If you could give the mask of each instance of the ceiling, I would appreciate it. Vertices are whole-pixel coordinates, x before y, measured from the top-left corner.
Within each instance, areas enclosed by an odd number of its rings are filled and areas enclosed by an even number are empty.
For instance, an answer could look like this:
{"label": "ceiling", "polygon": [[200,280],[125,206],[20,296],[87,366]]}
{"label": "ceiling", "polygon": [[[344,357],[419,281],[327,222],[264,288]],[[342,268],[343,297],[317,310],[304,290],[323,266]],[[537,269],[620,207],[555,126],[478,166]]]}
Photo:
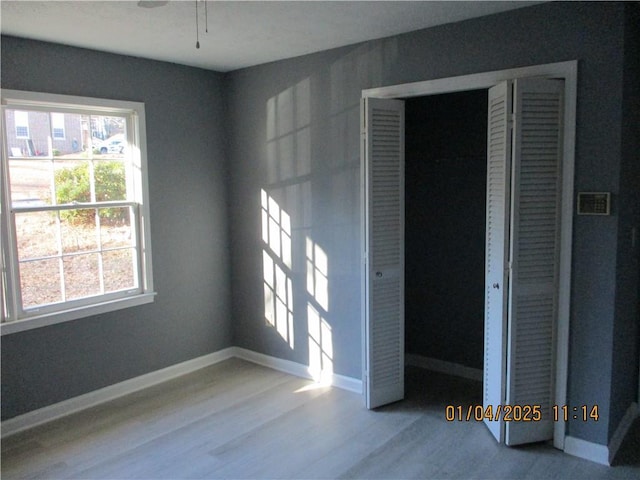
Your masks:
{"label": "ceiling", "polygon": [[[1,0],[0,5],[1,33],[10,35],[177,63],[220,71],[227,71],[429,27],[523,7],[540,2],[534,1],[298,1],[256,1],[172,0],[154,8],[142,8],[136,0],[113,1],[19,1]],[[197,8],[200,49],[196,48],[196,4]]]}

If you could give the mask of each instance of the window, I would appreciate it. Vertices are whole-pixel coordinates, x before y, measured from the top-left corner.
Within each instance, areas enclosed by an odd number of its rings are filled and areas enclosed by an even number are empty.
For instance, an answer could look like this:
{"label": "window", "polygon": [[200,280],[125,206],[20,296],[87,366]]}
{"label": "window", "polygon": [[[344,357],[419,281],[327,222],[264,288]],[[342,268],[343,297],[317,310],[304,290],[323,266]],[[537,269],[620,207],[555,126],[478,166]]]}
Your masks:
{"label": "window", "polygon": [[29,138],[29,133],[28,112],[20,111],[15,111],[14,113],[15,123],[15,127],[16,137],[22,139]]}
{"label": "window", "polygon": [[52,135],[53,139],[60,140],[65,140],[65,115],[61,113],[51,113]]}
{"label": "window", "polygon": [[[5,128],[2,152],[2,194],[0,198],[2,261],[2,335],[153,301],[146,156],[144,104],[138,103],[2,90],[2,112]],[[29,148],[25,149],[18,130],[18,120],[31,120]],[[16,120],[15,136],[8,126],[10,117]]]}

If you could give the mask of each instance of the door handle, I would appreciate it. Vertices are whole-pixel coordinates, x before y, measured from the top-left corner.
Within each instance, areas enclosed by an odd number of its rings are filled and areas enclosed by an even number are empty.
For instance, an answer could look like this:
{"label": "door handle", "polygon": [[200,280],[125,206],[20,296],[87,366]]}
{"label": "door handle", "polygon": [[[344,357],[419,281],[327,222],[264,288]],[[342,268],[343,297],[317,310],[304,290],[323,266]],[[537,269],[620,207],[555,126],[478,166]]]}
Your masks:
{"label": "door handle", "polygon": [[493,286],[494,289],[498,289],[500,288],[499,283],[494,283]]}
{"label": "door handle", "polygon": [[377,272],[376,273],[376,277],[380,278],[383,277],[383,273],[379,271]]}

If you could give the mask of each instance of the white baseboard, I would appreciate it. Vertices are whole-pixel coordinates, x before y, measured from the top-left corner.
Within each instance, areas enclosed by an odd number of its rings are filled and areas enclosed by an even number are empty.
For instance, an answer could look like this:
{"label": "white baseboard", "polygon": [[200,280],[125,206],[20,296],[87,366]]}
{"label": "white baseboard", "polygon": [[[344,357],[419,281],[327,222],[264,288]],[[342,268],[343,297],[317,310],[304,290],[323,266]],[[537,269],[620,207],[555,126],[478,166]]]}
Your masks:
{"label": "white baseboard", "polygon": [[295,362],[274,357],[239,347],[232,347],[235,357],[260,365],[279,371],[303,378],[307,378],[311,379],[307,367],[301,364]]}
{"label": "white baseboard", "polygon": [[[238,347],[233,347],[235,356],[242,359],[299,377],[313,380],[317,380],[310,371],[308,366],[291,361],[277,358]],[[329,385],[359,394],[362,393],[362,380],[333,373],[330,373],[323,382]]]}
{"label": "white baseboard", "polygon": [[[237,347],[230,347],[225,349],[146,374],[44,407],[4,421],[0,425],[0,436],[5,437],[71,414],[170,380],[234,357],[239,358],[299,377],[313,379],[307,366],[286,360],[280,359]],[[359,379],[332,374],[329,383],[336,387],[360,394],[362,390],[362,383]]]}
{"label": "white baseboard", "polygon": [[604,465],[611,465],[623,441],[634,421],[640,414],[640,409],[637,403],[631,403],[610,441],[608,446],[598,444],[569,436],[565,437],[564,450],[566,453]]}
{"label": "white baseboard", "polygon": [[222,350],[155,371],[66,400],[29,412],[7,420],[1,423],[1,436],[5,437],[36,426],[103,403],[167,381],[233,357],[233,348],[227,348]]}
{"label": "white baseboard", "polygon": [[483,372],[482,370],[450,362],[414,354],[405,353],[405,363],[408,365],[460,377],[478,381],[483,381]]}
{"label": "white baseboard", "polygon": [[637,403],[632,402],[625,413],[609,443],[608,450],[609,448],[609,464],[612,464],[615,457],[623,441],[634,421],[640,414],[640,409]]}
{"label": "white baseboard", "polygon": [[609,465],[609,450],[607,446],[587,441],[577,438],[569,436],[565,436],[564,451],[565,453],[598,463],[604,465]]}

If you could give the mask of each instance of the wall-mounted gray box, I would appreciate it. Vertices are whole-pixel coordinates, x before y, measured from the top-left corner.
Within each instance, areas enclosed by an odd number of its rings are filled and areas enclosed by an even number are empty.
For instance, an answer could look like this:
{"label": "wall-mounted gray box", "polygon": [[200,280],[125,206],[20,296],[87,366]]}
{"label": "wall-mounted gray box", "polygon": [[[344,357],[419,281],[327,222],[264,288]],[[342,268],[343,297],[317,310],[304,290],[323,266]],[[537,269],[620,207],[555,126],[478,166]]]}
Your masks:
{"label": "wall-mounted gray box", "polygon": [[578,215],[610,215],[611,196],[610,192],[578,192]]}

